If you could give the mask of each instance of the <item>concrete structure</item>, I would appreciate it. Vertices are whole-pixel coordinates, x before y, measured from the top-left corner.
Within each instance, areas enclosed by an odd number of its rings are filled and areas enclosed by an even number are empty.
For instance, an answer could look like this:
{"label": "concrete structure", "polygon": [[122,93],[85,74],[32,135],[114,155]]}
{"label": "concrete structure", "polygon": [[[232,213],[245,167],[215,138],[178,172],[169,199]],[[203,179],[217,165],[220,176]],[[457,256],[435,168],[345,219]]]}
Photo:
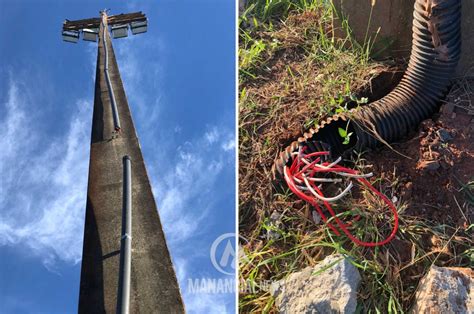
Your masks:
{"label": "concrete structure", "polygon": [[[377,31],[380,27],[373,53],[375,58],[392,57],[409,57],[410,53],[412,37],[412,31],[413,9],[415,0],[333,0],[334,4],[339,15],[346,17],[356,39],[359,43],[363,43],[368,28],[368,37],[374,38]],[[470,0],[462,0],[462,41],[463,46],[461,59],[457,71],[457,75],[474,75],[474,58],[470,57],[474,49],[474,1]],[[371,19],[369,19],[372,5],[374,3]],[[336,17],[335,24],[340,26],[340,23]]]}
{"label": "concrete structure", "polygon": [[117,302],[122,216],[122,183],[123,177],[122,158],[126,155],[130,156],[132,163],[132,228],[133,232],[132,245],[130,313],[183,313],[184,307],[173,267],[142,155],[141,150],[116,61],[109,32],[105,32],[109,57],[109,74],[114,91],[121,125],[120,133],[115,130],[111,103],[104,72],[105,53],[104,48],[104,26],[100,25],[92,131],[88,189],[79,303],[79,313],[115,313]]}

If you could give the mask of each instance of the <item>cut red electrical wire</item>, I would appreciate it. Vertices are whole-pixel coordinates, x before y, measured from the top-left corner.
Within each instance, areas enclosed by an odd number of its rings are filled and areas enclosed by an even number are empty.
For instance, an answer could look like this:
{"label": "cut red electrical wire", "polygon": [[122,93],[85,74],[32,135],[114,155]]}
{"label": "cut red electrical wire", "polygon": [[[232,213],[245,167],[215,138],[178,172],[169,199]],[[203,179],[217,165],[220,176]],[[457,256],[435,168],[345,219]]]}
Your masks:
{"label": "cut red electrical wire", "polygon": [[[373,174],[361,174],[356,170],[344,167],[338,164],[341,160],[340,158],[331,163],[323,160],[329,156],[329,152],[324,151],[305,154],[306,147],[301,147],[299,151],[292,154],[292,160],[291,164],[284,167],[284,177],[290,189],[296,196],[312,205],[318,213],[324,222],[336,235],[340,235],[340,230],[352,241],[358,245],[368,247],[372,247],[385,245],[393,239],[397,233],[399,221],[397,211],[395,205],[382,193],[375,188],[366,178],[370,177]],[[333,203],[341,199],[350,191],[353,186],[352,180],[356,180],[381,199],[390,209],[393,215],[393,225],[392,230],[389,236],[383,240],[378,242],[365,242],[352,235],[348,228],[352,226],[351,222],[345,223],[340,219],[334,211],[330,203]],[[333,197],[326,197],[322,191],[322,186],[316,183],[333,183],[344,182],[340,177],[344,177],[349,183],[345,189],[339,194]],[[331,223],[323,211],[320,204],[323,204],[336,224]],[[352,221],[358,220],[361,217],[355,216]],[[335,177],[328,177],[328,174],[335,174]],[[324,174],[318,178],[316,174]]]}

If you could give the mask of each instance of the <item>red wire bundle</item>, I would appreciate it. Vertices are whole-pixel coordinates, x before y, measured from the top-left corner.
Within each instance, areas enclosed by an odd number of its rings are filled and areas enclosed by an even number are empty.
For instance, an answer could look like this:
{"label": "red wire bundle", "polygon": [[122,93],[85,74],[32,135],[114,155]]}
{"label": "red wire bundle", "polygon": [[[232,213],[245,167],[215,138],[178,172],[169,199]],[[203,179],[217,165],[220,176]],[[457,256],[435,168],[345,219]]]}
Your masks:
{"label": "red wire bundle", "polygon": [[[326,162],[321,162],[321,157],[330,155],[327,151],[304,154],[305,146],[298,152],[295,151],[292,164],[284,167],[284,173],[285,179],[291,191],[300,198],[311,204],[317,211],[325,223],[338,237],[340,233],[332,223],[328,222],[328,218],[324,214],[318,202],[322,202],[336,222],[337,225],[344,234],[356,244],[361,246],[372,247],[384,245],[391,241],[395,236],[398,229],[398,214],[395,206],[388,198],[379,191],[373,187],[371,183],[365,179],[366,176],[359,173],[358,171],[338,165],[338,161],[332,163]],[[319,178],[314,178],[317,173],[334,173],[343,176],[353,178],[366,187],[383,200],[390,209],[394,217],[394,225],[392,231],[388,237],[382,241],[378,242],[364,242],[353,236],[347,228],[352,224],[342,222],[337,216],[330,204],[332,200],[343,196],[352,187],[352,183],[338,197],[330,198],[326,198],[315,182],[319,181],[326,182],[335,181],[331,179]],[[306,184],[304,186],[297,184]]]}

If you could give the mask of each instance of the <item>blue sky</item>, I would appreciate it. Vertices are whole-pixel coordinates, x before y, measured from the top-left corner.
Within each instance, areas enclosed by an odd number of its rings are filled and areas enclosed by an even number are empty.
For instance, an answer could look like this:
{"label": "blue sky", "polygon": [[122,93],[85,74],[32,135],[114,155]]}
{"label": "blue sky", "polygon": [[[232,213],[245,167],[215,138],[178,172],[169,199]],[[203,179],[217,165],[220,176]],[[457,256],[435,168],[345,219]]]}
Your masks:
{"label": "blue sky", "polygon": [[81,41],[77,44],[63,43],[60,36],[60,28],[65,17],[71,20],[98,16],[100,9],[111,8],[110,15],[142,10],[149,17],[149,31],[145,34],[114,40],[114,47],[168,242],[188,311],[192,313],[233,312],[235,307],[234,294],[197,294],[187,291],[188,278],[232,278],[216,271],[209,258],[209,250],[214,240],[222,234],[235,231],[235,29],[233,0],[174,0],[136,1],[120,4],[115,1],[44,1],[0,0],[0,313],[75,313],[77,308],[85,208],[96,54],[96,44]]}

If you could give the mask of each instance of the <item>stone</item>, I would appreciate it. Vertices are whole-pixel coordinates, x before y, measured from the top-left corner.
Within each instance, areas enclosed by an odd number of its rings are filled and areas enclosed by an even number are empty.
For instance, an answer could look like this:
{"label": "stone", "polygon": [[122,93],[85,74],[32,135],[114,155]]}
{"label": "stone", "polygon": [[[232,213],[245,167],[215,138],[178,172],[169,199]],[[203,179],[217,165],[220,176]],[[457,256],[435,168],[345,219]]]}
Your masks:
{"label": "stone", "polygon": [[440,164],[438,160],[437,162],[436,160],[434,161],[422,161],[418,163],[417,168],[421,170],[435,171],[439,169],[440,168]]}
{"label": "stone", "polygon": [[474,313],[474,272],[466,268],[449,268],[432,266],[429,272],[422,280],[416,293],[415,302],[411,312],[414,313],[441,313],[445,314],[456,313]]}
{"label": "stone", "polygon": [[441,128],[436,132],[438,136],[442,142],[448,142],[453,139],[453,137],[450,132],[445,129]]}
{"label": "stone", "polygon": [[361,278],[359,273],[355,266],[352,265],[349,260],[338,254],[334,254],[327,257],[317,265],[313,267],[308,267],[299,272],[291,274],[285,279],[279,281],[272,284],[270,291],[275,298],[275,303],[280,313],[354,313],[357,305],[357,291]]}
{"label": "stone", "polygon": [[278,240],[281,236],[280,232],[277,231],[280,230],[280,229],[282,225],[281,216],[277,211],[273,211],[269,219],[269,228],[267,231],[267,240]]}
{"label": "stone", "polygon": [[322,217],[314,210],[312,210],[312,214],[313,222],[316,224],[320,224],[321,222]]}

